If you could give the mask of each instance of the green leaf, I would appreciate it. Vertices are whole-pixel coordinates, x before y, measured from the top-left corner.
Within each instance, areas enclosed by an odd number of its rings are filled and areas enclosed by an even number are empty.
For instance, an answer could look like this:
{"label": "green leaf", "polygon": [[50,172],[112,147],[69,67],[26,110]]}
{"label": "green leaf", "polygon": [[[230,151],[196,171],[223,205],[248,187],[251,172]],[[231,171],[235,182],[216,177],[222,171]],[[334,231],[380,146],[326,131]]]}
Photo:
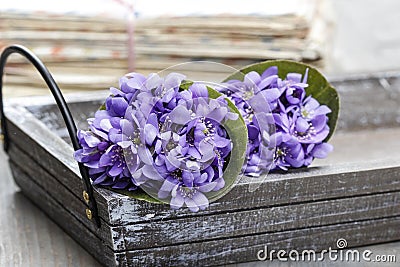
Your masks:
{"label": "green leaf", "polygon": [[145,201],[150,203],[159,204],[165,204],[162,202],[154,198],[141,189],[139,187],[138,189],[134,191],[130,191],[123,189],[114,189],[110,187],[105,187],[112,191],[125,195],[138,200]]}
{"label": "green leaf", "polygon": [[328,141],[334,132],[336,127],[340,105],[339,102],[339,96],[336,90],[317,69],[306,64],[287,60],[270,60],[272,61],[267,61],[250,65],[245,67],[228,77],[225,81],[231,80],[232,79],[243,80],[244,75],[252,71],[255,71],[261,74],[268,68],[272,66],[278,66],[278,76],[283,79],[286,78],[287,73],[299,73],[304,75],[307,68],[309,69],[307,82],[309,85],[306,89],[307,96],[311,95],[321,104],[327,105],[331,110],[332,112],[327,115],[329,119],[328,123],[330,130],[329,134],[325,140]]}
{"label": "green leaf", "polygon": [[188,90],[189,88],[193,83],[193,81],[187,80],[183,80],[179,88],[181,90],[179,91]]}

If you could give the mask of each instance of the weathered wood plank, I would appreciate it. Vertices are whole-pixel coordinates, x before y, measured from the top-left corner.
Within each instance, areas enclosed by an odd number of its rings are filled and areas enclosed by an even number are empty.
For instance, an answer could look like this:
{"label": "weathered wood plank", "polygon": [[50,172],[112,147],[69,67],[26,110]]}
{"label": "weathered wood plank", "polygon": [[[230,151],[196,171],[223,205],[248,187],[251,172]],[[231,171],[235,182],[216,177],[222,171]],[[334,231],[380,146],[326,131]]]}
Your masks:
{"label": "weathered wood plank", "polygon": [[[316,202],[312,202],[244,211],[240,211],[182,218],[172,220],[152,221],[145,223],[123,226],[109,226],[104,222],[99,230],[93,225],[88,225],[89,229],[93,232],[115,251],[120,251],[157,246],[161,246],[198,241],[204,241],[212,239],[295,229],[341,223],[400,215],[400,191],[388,193],[369,195]],[[11,161],[19,168],[26,173],[53,198],[73,214],[75,218],[82,222],[86,219],[79,209],[84,205],[41,167],[24,154],[21,150],[12,145],[9,152]],[[193,229],[201,229],[194,232]]]}
{"label": "weathered wood plank", "polygon": [[228,211],[224,214],[211,215],[197,218],[192,217],[180,219],[145,223],[130,225],[121,228],[124,233],[126,248],[129,250],[133,249],[195,242],[223,238],[228,238],[249,235],[253,235],[306,228],[364,220],[382,218],[400,215],[400,192],[396,192],[367,196],[325,201],[313,203],[297,204],[237,212]]}
{"label": "weathered wood plank", "polygon": [[110,227],[107,223],[102,220],[101,227],[99,228],[94,224],[88,222],[85,212],[86,205],[67,188],[52,176],[42,167],[24,153],[13,142],[9,148],[9,159],[13,168],[17,168],[26,174],[51,197],[60,205],[64,207],[70,213],[73,215],[73,219],[79,221],[99,238],[103,240],[103,242],[113,250],[125,250],[125,243],[123,239],[123,233],[119,229],[115,230],[115,227]]}
{"label": "weathered wood plank", "polygon": [[[271,249],[284,249],[288,251],[292,249],[313,249],[317,251],[331,247],[335,250],[335,243],[338,238],[346,238],[350,247],[391,241],[400,239],[400,228],[398,228],[400,217],[393,217],[382,219],[361,221],[350,223],[300,229],[296,230],[244,236],[233,238],[226,238],[210,241],[160,247],[114,253],[98,238],[89,231],[77,220],[72,220],[71,214],[51,198],[24,173],[19,171],[17,166],[12,166],[14,176],[18,184],[26,195],[30,198],[48,215],[79,243],[100,261],[107,266],[155,266],[170,266],[183,265],[187,266],[200,265],[205,266],[257,260],[256,255],[257,251],[267,246]],[[71,223],[65,224],[66,220]]]}
{"label": "weathered wood plank", "polygon": [[[11,122],[8,122],[10,138],[10,142],[15,144],[20,147],[33,159],[40,163],[44,168],[63,184],[78,198],[84,203],[82,195],[83,187],[77,164],[72,157],[73,151],[72,147],[70,146],[50,131],[31,114],[25,109],[21,107],[17,107],[6,111],[7,115],[14,117],[17,121],[18,126]],[[101,217],[108,221],[110,220],[108,210],[118,204],[119,199],[107,193],[106,194],[100,193],[95,188],[94,192],[99,208],[99,212]]]}
{"label": "weathered wood plank", "polygon": [[[71,144],[70,138],[64,122],[60,117],[60,113],[57,106],[53,104],[45,105],[25,106],[29,112],[31,112],[37,119],[45,124],[47,128],[65,141],[69,144]],[[97,101],[96,100],[84,102],[85,103],[79,102],[68,103],[71,113],[77,125],[78,129],[88,129],[87,120],[89,117],[93,117],[99,106],[101,106],[105,98],[103,100]]]}
{"label": "weathered wood plank", "polygon": [[365,162],[363,168],[349,164],[344,164],[344,166],[324,166],[324,168],[312,168],[283,175],[270,175],[260,186],[255,192],[248,193],[248,185],[245,180],[235,186],[228,194],[216,202],[210,204],[209,209],[193,214],[187,214],[187,211],[166,212],[154,205],[147,203],[137,203],[128,198],[121,198],[121,204],[111,217],[119,224],[130,222],[135,222],[146,220],[150,217],[154,220],[159,219],[164,220],[203,215],[209,213],[223,213],[227,210],[232,211],[246,209],[255,209],[280,205],[339,198],[351,196],[357,196],[389,191],[399,190],[400,186],[400,174],[399,167],[392,167],[382,165],[389,162]]}
{"label": "weathered wood plank", "polygon": [[341,108],[338,124],[338,130],[346,130],[396,127],[400,126],[400,72],[385,72],[387,73],[366,74],[362,74],[347,76],[335,77],[330,78],[331,83],[335,86],[338,91],[340,96]]}
{"label": "weathered wood plank", "polygon": [[[399,91],[399,75],[376,75],[378,76],[358,77],[353,79],[335,80],[333,82],[338,88],[339,91],[344,94],[344,99],[352,99],[352,102],[344,103],[343,110],[352,110],[351,108],[357,107],[357,109],[362,109],[362,116],[372,117],[376,115],[377,107],[364,110],[366,105],[362,105],[366,99],[371,99],[377,91],[376,88],[379,88],[379,92],[384,92],[380,95],[385,98],[389,97],[397,103],[397,91]],[[144,203],[139,203],[103,189],[96,189],[96,197],[101,207],[99,212],[102,212],[101,216],[113,224],[119,224],[123,222],[131,223],[142,220],[146,220],[150,217],[161,218],[177,218],[191,215],[184,212],[173,213],[164,208],[148,206],[142,209],[139,206]],[[54,164],[51,169],[58,171],[60,166],[67,164],[67,169],[63,172],[67,174],[65,178],[67,182],[65,187],[72,188],[73,193],[80,198],[80,194],[82,189],[80,182],[76,177],[77,171],[71,156],[72,150],[60,141],[56,141],[57,137],[51,134],[48,130],[39,141],[48,142],[50,141],[51,145],[48,144],[44,151],[51,150],[52,154],[58,154],[52,158],[60,159],[61,163],[46,162],[47,165]],[[90,111],[97,105],[97,101],[105,97],[97,93],[91,95],[87,94],[81,98],[76,95],[69,100],[76,101],[83,100],[87,101],[92,100],[91,105],[87,105],[82,103],[74,103],[74,107],[82,107],[79,109],[75,109],[75,116],[79,116],[78,121],[84,120],[86,115],[81,115]],[[378,123],[372,125],[376,127],[389,121],[397,120],[398,109],[392,107],[392,101],[390,105],[381,106],[379,110],[386,114],[391,114],[384,120],[374,120]],[[40,111],[43,107],[46,109],[55,109],[55,106],[51,104],[53,100],[50,98],[41,98],[42,100],[37,102],[31,99],[25,104],[30,105],[37,103],[36,108]],[[35,122],[34,116],[30,116],[28,112],[24,109],[18,114],[24,117],[19,120],[24,124],[28,123],[32,126],[38,126],[37,121]],[[214,203],[209,212],[219,212],[223,210],[217,207],[221,203]],[[341,117],[345,120],[348,118],[352,119],[358,116],[348,114]],[[359,176],[348,184],[358,184],[362,186],[357,179],[363,179]],[[59,123],[61,121],[57,115],[54,117],[49,117]],[[326,197],[341,197],[345,194],[339,194]],[[364,192],[353,192],[356,194],[367,194],[370,192],[366,191]],[[362,94],[360,90],[366,90],[371,93]],[[348,125],[359,125],[354,120]],[[41,129],[45,131],[46,127],[39,123]],[[43,157],[49,155],[37,153]],[[280,199],[272,194],[273,199]],[[265,202],[258,206],[268,205]],[[312,196],[318,200],[320,196]],[[28,134],[21,137],[26,137],[30,133],[28,128]],[[41,107],[40,103],[48,105]],[[277,201],[276,204],[282,204],[282,202]],[[226,208],[235,208],[228,205]],[[285,176],[285,178],[293,179],[291,177]],[[271,175],[269,179],[275,179]],[[388,88],[385,80],[390,86]],[[313,170],[310,174],[314,176]],[[262,193],[269,193],[267,190]],[[379,187],[382,191],[386,190]],[[38,141],[36,138],[33,142]],[[302,201],[301,199],[295,200],[298,201]],[[20,138],[15,139],[25,140]],[[385,185],[390,185],[390,182]],[[293,186],[288,188],[293,189]],[[126,212],[121,213],[121,210]],[[384,83],[386,87],[382,86]]]}
{"label": "weathered wood plank", "polygon": [[370,130],[347,132],[344,131],[336,133],[330,142],[334,147],[333,153],[332,151],[326,159],[316,159],[312,164],[312,166],[316,166],[337,165],[343,163],[359,162],[361,157],[363,161],[369,161],[379,159],[388,159],[398,157],[400,154],[400,143],[398,139],[400,135],[400,127],[397,128],[393,128],[378,130]]}
{"label": "weathered wood plank", "polygon": [[[168,207],[141,202],[104,189],[96,188],[96,193],[102,192],[99,200],[101,216],[112,225],[126,224],[152,220],[161,219],[197,216],[208,214],[224,212],[226,210],[232,210],[265,207],[315,200],[331,199],[340,197],[362,195],[381,192],[386,192],[400,189],[399,172],[399,161],[395,159],[351,164],[341,164],[337,166],[326,166],[322,168],[313,168],[295,171],[285,175],[279,174],[269,175],[266,181],[260,185],[259,189],[251,194],[247,194],[248,181],[242,181],[226,196],[217,202],[211,204],[208,210],[193,214],[186,210],[170,211]],[[68,158],[73,161],[72,156],[64,151],[62,156],[50,156],[50,161],[43,166],[62,183],[78,196],[81,192],[80,178],[76,175],[76,171],[64,167],[62,162]],[[13,133],[11,140],[22,147],[29,147],[26,152],[38,162],[45,158],[49,158],[48,152],[53,153],[49,147],[43,148],[37,144],[15,125],[10,124],[10,129]],[[42,145],[45,140],[41,140]],[[58,174],[61,170],[62,175]],[[47,139],[51,138],[50,134]]]}
{"label": "weathered wood plank", "polygon": [[84,250],[69,236],[57,225],[48,219],[44,213],[27,198],[23,195],[18,187],[14,183],[5,152],[0,148],[0,256],[0,266],[5,267],[28,266],[56,266],[60,267],[75,266],[86,266],[95,267],[100,265],[89,253]]}
{"label": "weathered wood plank", "polygon": [[277,251],[282,249],[288,252],[293,249],[300,251],[310,249],[317,251],[331,248],[336,249],[336,241],[340,238],[346,238],[349,247],[393,241],[400,239],[400,217],[392,217],[383,219],[369,220],[344,224],[302,229],[291,231],[270,233],[259,235],[253,235],[198,243],[198,242],[170,247],[161,247],[142,250],[128,251],[126,253],[127,262],[129,266],[211,266],[242,262],[257,261],[257,252],[267,246],[269,250],[273,249]]}
{"label": "weathered wood plank", "polygon": [[[84,248],[93,256],[103,264],[106,266],[116,266],[114,252],[109,247],[105,245],[101,239],[97,237],[80,222],[67,210],[50,196],[47,191],[43,190],[41,187],[34,183],[28,175],[22,171],[14,163],[10,162],[12,173],[17,184],[25,195],[36,205],[68,234]],[[123,258],[122,256],[118,256],[119,260]]]}

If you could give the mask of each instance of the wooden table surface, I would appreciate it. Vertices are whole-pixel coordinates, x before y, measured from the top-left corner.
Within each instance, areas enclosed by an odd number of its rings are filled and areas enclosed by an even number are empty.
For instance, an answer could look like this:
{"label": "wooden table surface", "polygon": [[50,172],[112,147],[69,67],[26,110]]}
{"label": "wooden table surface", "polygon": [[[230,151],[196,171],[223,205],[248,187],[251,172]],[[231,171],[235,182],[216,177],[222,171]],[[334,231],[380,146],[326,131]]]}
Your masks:
{"label": "wooden table surface", "polygon": [[[0,149],[0,267],[16,266],[99,266],[98,262],[56,225],[41,211],[35,206],[19,191],[12,178],[4,152]],[[398,139],[400,135],[400,129],[388,129],[377,131],[368,131],[349,133],[337,133],[332,140],[333,145],[337,148],[327,160],[316,161],[315,165],[323,165],[339,161],[347,161],[362,156],[363,159],[368,160],[376,158],[389,157],[400,154],[400,143]],[[370,249],[375,254],[396,255],[398,264],[400,260],[400,242],[383,244],[362,248],[359,250]],[[274,262],[256,262],[236,265],[239,266],[287,266],[284,262],[272,261]],[[325,265],[344,266],[359,266],[355,263],[335,262],[326,262]],[[293,266],[320,266],[321,262],[314,263],[306,262],[298,263]],[[368,150],[363,146],[366,140],[370,140]],[[363,262],[364,266],[377,266],[372,263]],[[397,266],[387,263],[381,266]]]}
{"label": "wooden table surface", "polygon": [[[18,190],[12,179],[7,161],[7,157],[0,148],[0,267],[19,266],[99,266],[98,262],[66,234],[24,196]],[[385,70],[398,70],[400,66],[400,48],[399,43],[400,37],[398,25],[399,21],[398,11],[400,7],[400,2],[395,0],[375,1],[355,0],[351,1],[339,0],[332,1],[333,7],[336,14],[336,29],[333,40],[333,51],[328,59],[327,69],[329,73],[338,74],[353,72],[378,71]],[[337,150],[325,161],[317,161],[317,165],[328,164],[332,161],[341,160],[346,161],[353,158],[354,153],[363,153],[363,157],[369,158],[390,156],[391,153],[400,153],[399,130],[386,130],[379,132],[375,132],[363,137],[371,140],[371,153],[367,154],[360,152],[357,143],[360,139],[359,134],[347,135],[338,134],[333,141],[342,148]],[[362,263],[362,266],[398,266],[400,261],[400,241],[361,248],[359,250],[369,249],[376,254],[388,254],[397,256],[397,263],[391,264]],[[316,263],[304,262],[290,263],[290,266],[360,266],[360,263],[332,262]],[[257,262],[235,265],[238,266],[288,266],[285,262],[272,261],[274,262]]]}

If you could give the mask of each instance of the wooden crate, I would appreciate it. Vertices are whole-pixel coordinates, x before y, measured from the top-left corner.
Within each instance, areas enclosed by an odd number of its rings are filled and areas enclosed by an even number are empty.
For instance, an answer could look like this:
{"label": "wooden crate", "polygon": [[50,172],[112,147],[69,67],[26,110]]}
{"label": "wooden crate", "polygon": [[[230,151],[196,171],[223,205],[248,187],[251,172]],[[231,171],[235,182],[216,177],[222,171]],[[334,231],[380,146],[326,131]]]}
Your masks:
{"label": "wooden crate", "polygon": [[[334,154],[329,160],[317,162],[315,167],[293,171],[286,174],[270,174],[256,192],[248,193],[249,181],[243,180],[226,195],[204,211],[193,213],[185,209],[172,212],[168,206],[142,202],[100,187],[93,187],[102,223],[100,228],[86,218],[86,205],[82,195],[83,188],[78,167],[72,156],[73,152],[65,126],[51,97],[41,97],[8,101],[5,111],[8,122],[10,139],[9,160],[14,179],[24,193],[29,198],[101,263],[107,266],[180,265],[216,265],[257,260],[257,252],[266,245],[272,249],[298,250],[309,249],[321,250],[336,246],[336,239],[345,238],[349,247],[400,240],[400,152],[396,134],[400,134],[400,75],[392,73],[334,79],[333,83],[340,92],[342,104],[338,133],[333,140],[340,154]],[[67,95],[71,110],[79,128],[86,128],[86,118],[92,115],[108,92]],[[379,152],[379,142],[392,149]],[[375,129],[392,129],[380,132]],[[383,136],[382,140],[376,140],[378,136]]]}

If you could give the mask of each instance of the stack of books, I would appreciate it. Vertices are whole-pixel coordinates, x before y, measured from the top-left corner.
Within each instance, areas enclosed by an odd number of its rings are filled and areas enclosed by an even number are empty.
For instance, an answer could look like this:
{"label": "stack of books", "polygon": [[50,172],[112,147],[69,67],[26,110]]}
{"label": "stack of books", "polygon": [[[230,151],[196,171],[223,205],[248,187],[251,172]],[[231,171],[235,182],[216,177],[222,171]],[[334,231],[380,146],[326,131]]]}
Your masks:
{"label": "stack of books", "polygon": [[[178,8],[183,2],[177,0],[163,1],[151,1],[137,0],[132,3],[133,10],[123,5],[124,1],[110,0],[89,0],[80,8],[74,1],[68,6],[58,5],[58,9],[39,4],[45,0],[34,1],[31,7],[15,8],[20,0],[15,0],[0,8],[0,49],[10,44],[17,43],[27,46],[41,58],[53,74],[62,89],[77,90],[103,89],[117,85],[119,77],[133,70],[146,74],[159,71],[177,64],[196,61],[209,61],[228,65],[231,67],[216,64],[212,67],[195,67],[191,70],[198,78],[219,81],[233,70],[229,67],[238,68],[253,63],[269,59],[289,59],[307,62],[323,67],[327,23],[323,10],[324,1],[308,0],[295,0],[274,1],[270,0],[234,1],[185,1],[185,7]],[[6,84],[25,89],[24,94],[28,91],[32,94],[40,93],[44,84],[33,68],[18,56],[13,56],[7,66]]]}

